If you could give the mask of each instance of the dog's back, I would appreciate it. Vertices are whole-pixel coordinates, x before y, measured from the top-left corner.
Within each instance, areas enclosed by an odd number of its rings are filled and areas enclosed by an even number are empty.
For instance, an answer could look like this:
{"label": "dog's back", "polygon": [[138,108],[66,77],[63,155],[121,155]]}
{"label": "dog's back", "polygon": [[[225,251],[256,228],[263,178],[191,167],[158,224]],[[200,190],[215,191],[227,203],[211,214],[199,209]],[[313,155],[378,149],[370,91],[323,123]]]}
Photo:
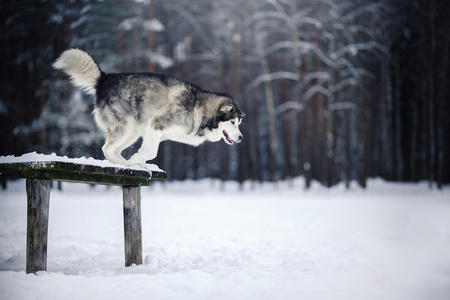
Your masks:
{"label": "dog's back", "polygon": [[155,128],[162,129],[175,125],[191,127],[197,125],[195,112],[198,110],[204,110],[218,101],[213,93],[205,91],[198,87],[181,80],[163,74],[151,73],[113,73],[111,74],[102,74],[96,87],[97,93],[95,104],[95,114],[110,115],[109,120],[115,119],[114,123],[118,122],[123,123],[126,118],[132,116],[137,123],[147,122],[149,120],[153,120]]}

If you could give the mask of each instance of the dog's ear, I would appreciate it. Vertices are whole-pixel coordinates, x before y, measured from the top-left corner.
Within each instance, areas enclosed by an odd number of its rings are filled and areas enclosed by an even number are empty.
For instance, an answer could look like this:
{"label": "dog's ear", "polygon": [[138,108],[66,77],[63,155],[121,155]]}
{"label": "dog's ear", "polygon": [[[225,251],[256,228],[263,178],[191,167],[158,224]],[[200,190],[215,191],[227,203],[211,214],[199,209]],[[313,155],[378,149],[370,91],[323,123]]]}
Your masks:
{"label": "dog's ear", "polygon": [[232,112],[234,111],[234,107],[232,105],[228,104],[224,104],[220,107],[219,111],[229,113],[227,112]]}

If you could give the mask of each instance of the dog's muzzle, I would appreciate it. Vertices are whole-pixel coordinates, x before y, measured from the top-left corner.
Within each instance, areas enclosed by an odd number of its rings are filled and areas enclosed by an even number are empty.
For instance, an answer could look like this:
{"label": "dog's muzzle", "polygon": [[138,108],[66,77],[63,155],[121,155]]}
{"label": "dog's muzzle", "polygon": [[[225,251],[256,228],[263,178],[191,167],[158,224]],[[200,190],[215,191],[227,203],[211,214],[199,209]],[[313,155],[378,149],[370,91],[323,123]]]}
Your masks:
{"label": "dog's muzzle", "polygon": [[242,141],[243,137],[242,135],[239,135],[238,139],[236,141],[232,139],[226,131],[227,130],[223,130],[223,134],[225,138],[224,140],[230,145],[233,145],[235,143],[240,143]]}

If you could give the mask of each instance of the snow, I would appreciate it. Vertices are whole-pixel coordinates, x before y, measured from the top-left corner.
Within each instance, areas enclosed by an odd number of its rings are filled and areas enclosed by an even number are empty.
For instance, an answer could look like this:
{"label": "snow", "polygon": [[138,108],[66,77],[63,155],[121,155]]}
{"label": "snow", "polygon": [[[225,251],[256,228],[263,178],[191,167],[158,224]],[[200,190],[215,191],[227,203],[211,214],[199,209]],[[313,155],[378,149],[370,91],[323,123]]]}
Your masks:
{"label": "snow", "polygon": [[[0,156],[0,163],[13,163],[36,162],[67,162],[77,164],[81,164],[92,165],[102,167],[111,167],[125,169],[125,168],[130,169],[147,171],[147,170],[137,165],[130,166],[126,166],[118,164],[114,164],[106,160],[95,160],[97,159],[83,157],[79,158],[69,158],[66,156],[58,156],[54,153],[49,155],[42,154],[35,152],[30,152],[32,153],[27,153],[20,156]],[[153,164],[149,164],[149,170],[157,172],[164,172],[157,165]]]}
{"label": "snow", "polygon": [[450,189],[430,190],[426,183],[413,184],[389,183],[379,179],[370,180],[366,191],[353,184],[348,191],[341,185],[328,189],[314,183],[311,189],[303,190],[303,178],[296,178],[293,189],[286,183],[253,185],[245,182],[242,191],[235,182],[222,183],[212,180],[155,183],[150,187],[142,188],[143,265],[124,268],[122,194],[119,187],[91,186],[83,184],[63,183],[62,191],[55,189],[51,191],[48,250],[48,271],[25,275],[26,197],[24,180],[8,181],[8,189],[0,191],[0,299],[321,299],[418,299],[450,299]]}
{"label": "snow", "polygon": [[155,19],[150,19],[152,20],[147,20],[144,22],[143,23],[143,27],[144,29],[149,31],[160,32],[164,31],[165,27],[164,26],[159,20]]}
{"label": "snow", "polygon": [[164,31],[164,26],[160,21],[156,19],[146,20],[145,21],[138,17],[132,17],[134,18],[129,18],[122,21],[118,26],[119,29],[123,30],[128,31],[138,26],[142,26],[145,30],[150,31],[159,32]]}

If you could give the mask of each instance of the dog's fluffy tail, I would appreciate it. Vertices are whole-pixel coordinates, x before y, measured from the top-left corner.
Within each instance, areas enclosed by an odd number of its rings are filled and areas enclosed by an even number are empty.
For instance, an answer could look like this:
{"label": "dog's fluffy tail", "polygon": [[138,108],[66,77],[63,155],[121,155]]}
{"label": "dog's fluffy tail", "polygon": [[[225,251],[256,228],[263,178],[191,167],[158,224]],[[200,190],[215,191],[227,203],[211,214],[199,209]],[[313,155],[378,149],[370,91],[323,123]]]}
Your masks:
{"label": "dog's fluffy tail", "polygon": [[75,86],[79,87],[89,94],[96,94],[96,87],[98,80],[101,76],[102,72],[91,56],[90,56],[85,52],[81,50],[77,49],[71,49],[63,52],[59,58],[53,63],[53,67],[63,71],[71,77],[72,81]]}

